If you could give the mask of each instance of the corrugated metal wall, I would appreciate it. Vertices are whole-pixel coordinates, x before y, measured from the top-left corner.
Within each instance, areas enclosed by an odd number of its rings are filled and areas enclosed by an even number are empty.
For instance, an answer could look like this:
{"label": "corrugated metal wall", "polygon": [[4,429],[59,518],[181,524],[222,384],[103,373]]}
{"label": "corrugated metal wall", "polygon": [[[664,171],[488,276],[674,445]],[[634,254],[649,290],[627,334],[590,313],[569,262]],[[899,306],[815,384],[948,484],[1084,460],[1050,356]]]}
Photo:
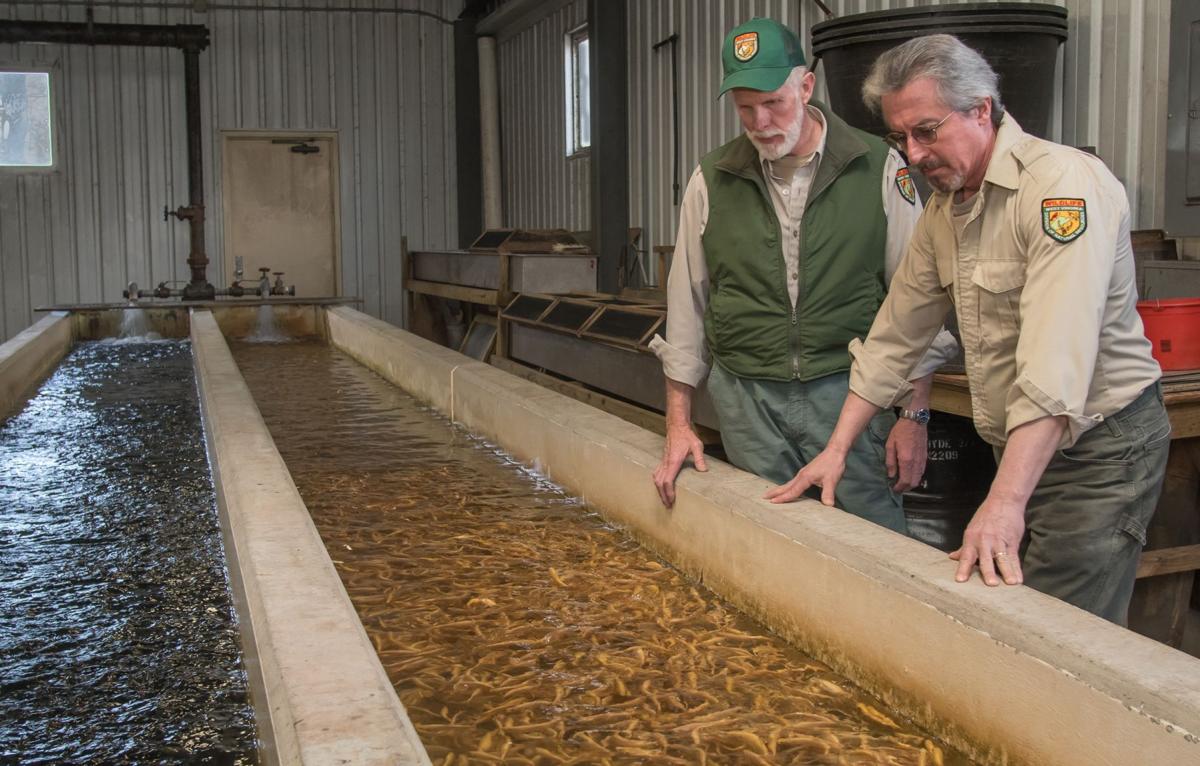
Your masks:
{"label": "corrugated metal wall", "polygon": [[[719,0],[697,4],[686,0],[663,0],[659,2],[631,2],[629,14],[631,167],[631,226],[643,226],[642,248],[675,242],[678,209],[673,200],[670,61],[668,47],[652,53],[652,45],[673,33],[679,33],[681,144],[680,185],[684,185],[701,156],[741,131],[729,104],[713,99],[720,81],[720,45],[726,31],[753,15],[770,16],[799,29],[807,47],[811,39],[811,27],[825,18],[811,0]],[[1070,37],[1063,48],[1061,138],[1064,143],[1093,146],[1126,186],[1134,215],[1134,228],[1160,228],[1163,217],[1169,0],[1059,0],[1068,8]],[[941,4],[927,1],[863,0],[826,0],[836,17],[895,8]],[[819,79],[818,96],[825,96]]]}
{"label": "corrugated metal wall", "polygon": [[[643,228],[639,249],[650,255],[652,246],[675,243],[679,200],[691,174],[702,155],[742,132],[732,107],[716,97],[721,77],[720,48],[725,34],[736,25],[754,16],[768,16],[794,28],[801,16],[801,0],[722,0],[697,4],[685,0],[665,0],[661,2],[633,2],[629,10],[630,226]],[[672,88],[671,45],[665,45],[654,51],[652,46],[677,32],[679,120],[679,144],[678,197],[674,195],[674,146],[672,116]],[[648,270],[653,281],[654,256],[646,255]]]}
{"label": "corrugated metal wall", "polygon": [[[454,18],[462,0],[222,0],[206,14],[179,8],[180,1],[148,2],[142,7],[109,7],[97,0],[95,20],[131,23],[203,23],[212,31],[212,46],[202,56],[210,281],[223,283],[219,129],[338,130],[340,153],[343,292],[363,297],[366,311],[398,323],[403,313],[398,243],[404,233],[414,248],[442,248],[456,244],[452,28],[428,17],[388,12],[399,7]],[[35,305],[115,300],[128,280],[144,285],[188,277],[186,225],[161,222],[160,207],[186,202],[181,56],[174,50],[0,45],[0,64],[54,66],[62,98],[61,171],[50,175],[0,175],[0,338],[8,338],[30,323]],[[679,184],[684,184],[700,155],[735,135],[739,128],[729,105],[712,97],[719,82],[719,46],[725,31],[751,15],[769,15],[799,27],[806,42],[821,13],[810,0],[629,1],[631,221],[644,229],[642,248],[674,242],[677,211],[673,198],[669,45],[653,52],[652,45],[678,32],[681,133]],[[1061,136],[1065,143],[1095,146],[1128,189],[1137,228],[1156,228],[1162,224],[1169,0],[1063,0],[1070,13],[1070,38],[1063,50]],[[586,0],[578,0],[500,42],[499,59],[505,219],[509,226],[589,228],[589,158],[565,158],[563,37],[586,19]],[[76,0],[0,5],[0,18],[82,21],[85,8]],[[833,0],[828,3],[837,16],[925,3],[878,0]],[[269,10],[281,4],[306,10]]]}
{"label": "corrugated metal wall", "polygon": [[577,0],[508,37],[498,36],[498,59],[504,219],[508,227],[590,229],[590,158],[586,153],[572,157],[566,157],[564,39],[566,34],[587,20],[587,0]]}
{"label": "corrugated metal wall", "polygon": [[[207,25],[211,32],[211,46],[201,54],[205,182],[210,282],[224,284],[219,130],[337,130],[340,162],[342,292],[364,298],[363,309],[397,324],[403,315],[399,250],[402,234],[414,249],[455,246],[456,227],[452,27],[428,16],[393,12],[407,8],[453,20],[462,8],[459,0],[213,0],[207,13],[194,13],[177,0],[111,7],[95,1],[95,22]],[[11,337],[32,322],[35,305],[116,301],[130,279],[144,285],[189,278],[187,224],[162,221],[162,207],[187,204],[182,55],[174,49],[25,45],[0,46],[0,66],[31,64],[55,67],[61,99],[60,171],[48,175],[0,173],[0,340]],[[0,19],[85,21],[84,4],[70,0],[48,0],[0,7]]]}
{"label": "corrugated metal wall", "polygon": [[1070,35],[1064,49],[1062,142],[1080,146],[1093,146],[1125,186],[1131,203],[1134,229],[1162,228],[1164,220],[1167,96],[1170,0],[1068,0],[1056,4],[1067,6]]}

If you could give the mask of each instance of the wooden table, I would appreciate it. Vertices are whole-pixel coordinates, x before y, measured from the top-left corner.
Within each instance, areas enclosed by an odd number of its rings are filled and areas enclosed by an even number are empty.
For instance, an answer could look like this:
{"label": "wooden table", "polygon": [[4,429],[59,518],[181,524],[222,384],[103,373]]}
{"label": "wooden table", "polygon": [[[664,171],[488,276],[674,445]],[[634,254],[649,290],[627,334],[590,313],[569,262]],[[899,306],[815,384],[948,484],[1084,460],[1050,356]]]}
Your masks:
{"label": "wooden table", "polygon": [[[1175,647],[1180,646],[1200,562],[1200,373],[1169,374],[1164,377],[1164,398],[1172,428],[1172,439],[1163,491],[1148,533],[1148,542],[1139,562],[1134,595],[1130,606],[1129,623],[1131,629]],[[931,409],[967,417],[971,417],[971,403],[965,375],[937,374],[935,378],[931,402]]]}

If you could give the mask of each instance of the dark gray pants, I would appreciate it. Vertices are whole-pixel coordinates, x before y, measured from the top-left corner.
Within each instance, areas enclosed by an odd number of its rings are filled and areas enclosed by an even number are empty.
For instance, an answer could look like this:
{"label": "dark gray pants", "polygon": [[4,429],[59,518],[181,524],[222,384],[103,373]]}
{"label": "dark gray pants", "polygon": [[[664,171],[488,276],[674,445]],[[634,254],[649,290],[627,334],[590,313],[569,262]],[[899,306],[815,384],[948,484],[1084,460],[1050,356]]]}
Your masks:
{"label": "dark gray pants", "polygon": [[[708,381],[708,389],[719,420],[723,446],[730,461],[738,467],[780,484],[790,481],[799,469],[823,450],[829,441],[848,392],[848,373],[837,373],[810,381],[775,381],[740,378],[714,365]],[[900,496],[892,491],[886,474],[885,442],[897,417],[889,410],[878,414],[854,443],[846,461],[845,473],[836,490],[836,505],[851,513],[901,533],[907,532]]]}
{"label": "dark gray pants", "polygon": [[1027,534],[1021,550],[1025,584],[1119,624],[1126,624],[1128,604],[1132,594],[1138,560],[1161,491],[1169,451],[1170,429],[1160,386],[1157,382],[1115,415],[1084,434],[1075,445],[1054,455],[1027,505]]}

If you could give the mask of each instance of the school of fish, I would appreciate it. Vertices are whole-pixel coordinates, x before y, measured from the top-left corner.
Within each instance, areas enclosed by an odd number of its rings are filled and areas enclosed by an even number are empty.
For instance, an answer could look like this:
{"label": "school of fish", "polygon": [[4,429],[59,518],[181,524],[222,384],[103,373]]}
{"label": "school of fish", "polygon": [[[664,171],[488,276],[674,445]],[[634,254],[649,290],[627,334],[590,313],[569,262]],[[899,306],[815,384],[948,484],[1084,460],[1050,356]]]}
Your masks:
{"label": "school of fish", "polygon": [[344,355],[320,342],[235,346],[235,356],[376,650],[435,765],[480,764],[912,764],[923,766],[970,764],[962,754],[938,742],[667,565],[559,488],[459,428]]}

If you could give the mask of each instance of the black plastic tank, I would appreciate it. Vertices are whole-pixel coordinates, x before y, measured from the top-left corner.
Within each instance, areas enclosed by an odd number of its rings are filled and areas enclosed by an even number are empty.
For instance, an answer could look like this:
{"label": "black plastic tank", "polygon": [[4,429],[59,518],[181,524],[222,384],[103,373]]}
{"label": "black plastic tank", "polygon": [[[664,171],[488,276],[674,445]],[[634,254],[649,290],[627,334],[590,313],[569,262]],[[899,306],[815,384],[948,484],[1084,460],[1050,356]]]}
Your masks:
{"label": "black plastic tank", "polygon": [[977,434],[972,419],[935,411],[928,425],[928,461],[921,484],[904,495],[904,508],[909,536],[927,544],[948,552],[958,548],[967,525],[987,494],[996,471],[993,449]]}
{"label": "black plastic tank", "polygon": [[812,56],[821,60],[831,108],[851,125],[880,136],[888,131],[881,118],[871,113],[861,100],[861,86],[876,58],[887,50],[915,37],[939,33],[952,34],[982,54],[1000,76],[1000,94],[1005,106],[1027,133],[1049,139],[1058,48],[1067,38],[1067,9],[1049,4],[1007,2],[946,4],[857,14],[819,23],[812,27]]}

